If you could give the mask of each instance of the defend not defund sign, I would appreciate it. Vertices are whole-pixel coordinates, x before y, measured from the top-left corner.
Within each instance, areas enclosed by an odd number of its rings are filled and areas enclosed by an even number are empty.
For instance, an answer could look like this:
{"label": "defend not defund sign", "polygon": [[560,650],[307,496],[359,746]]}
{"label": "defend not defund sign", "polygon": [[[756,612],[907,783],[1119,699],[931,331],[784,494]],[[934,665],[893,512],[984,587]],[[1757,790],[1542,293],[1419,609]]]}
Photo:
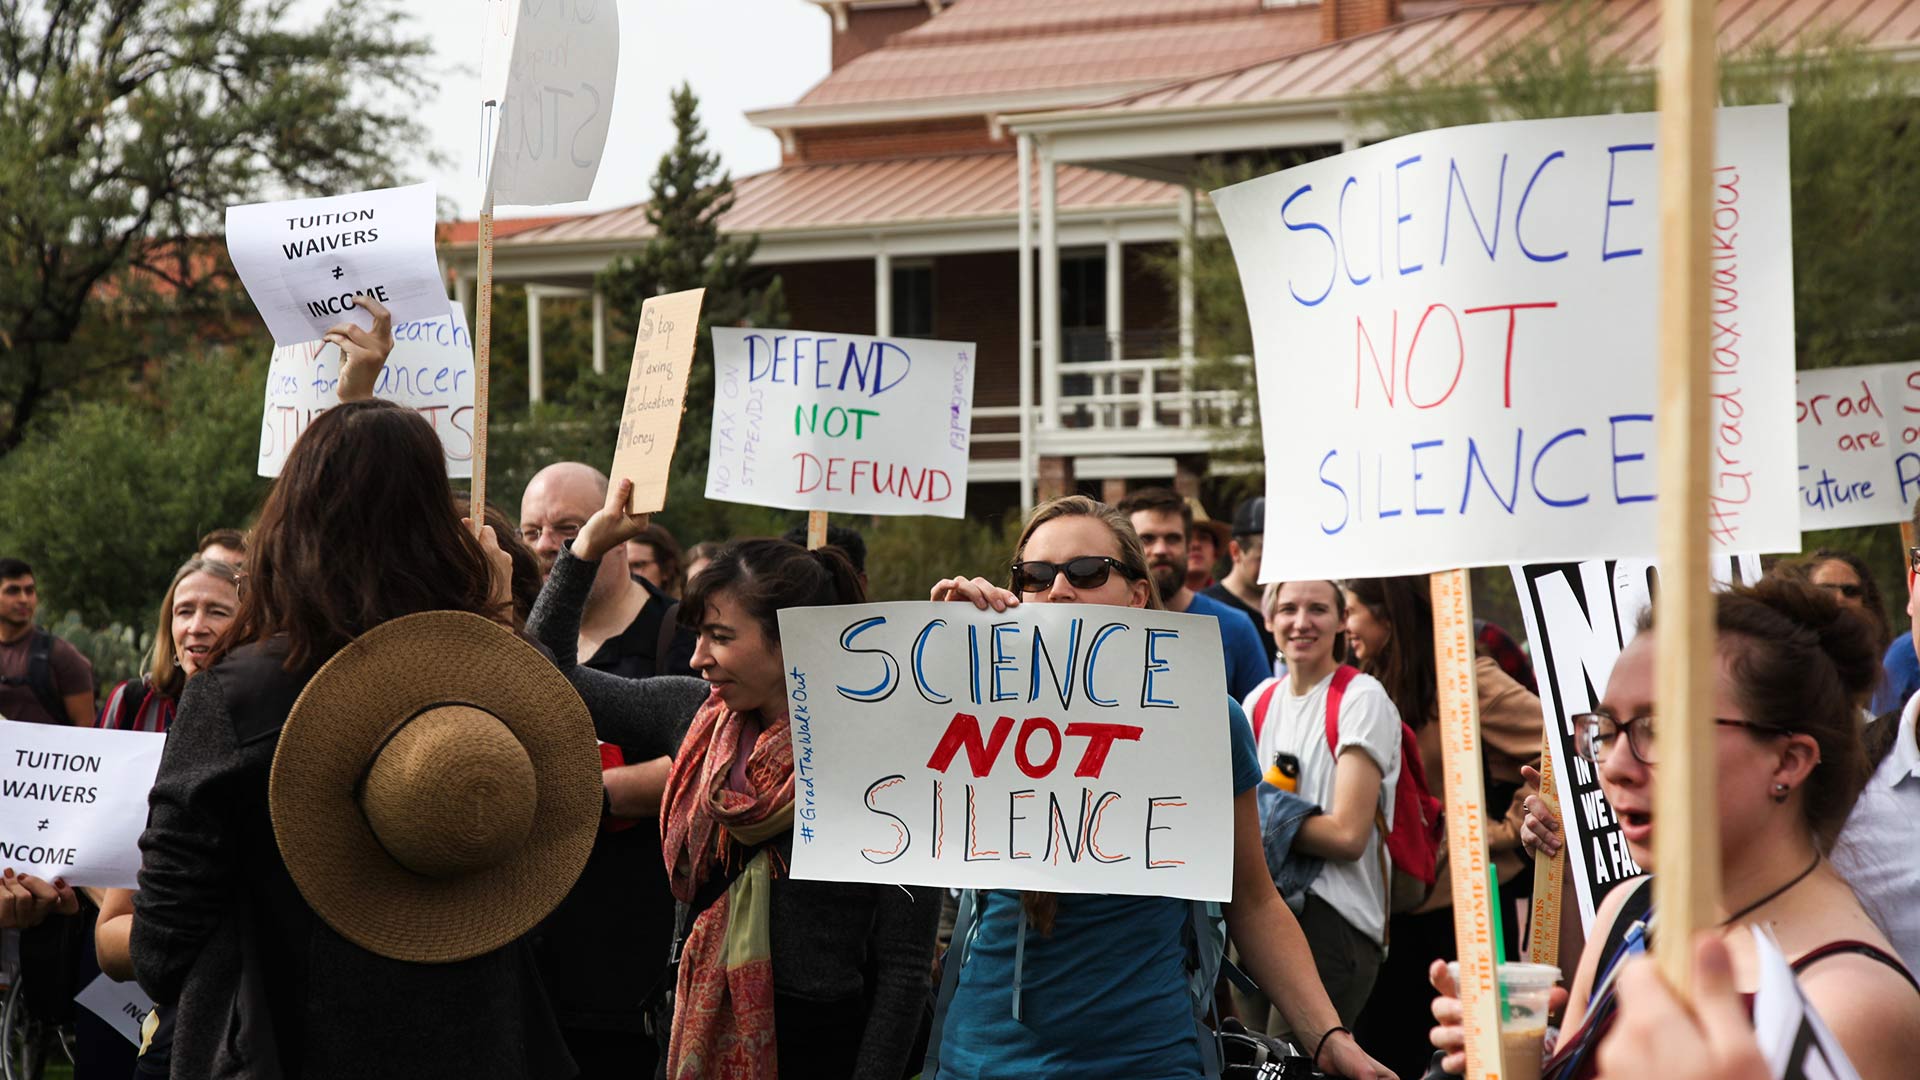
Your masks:
{"label": "defend not defund sign", "polygon": [[[1413,134],[1214,192],[1246,289],[1259,369],[1269,506],[1262,580],[1403,574],[1499,563],[1652,556],[1656,544],[1659,284],[1658,146],[1652,114],[1490,124]],[[1794,332],[1785,107],[1721,109],[1712,196],[1711,331],[1712,458],[1709,529],[1715,552],[1797,550],[1793,417]]]}
{"label": "defend not defund sign", "polygon": [[794,509],[879,514],[963,517],[970,446],[974,364],[974,345],[917,339],[714,327],[712,333],[715,354],[716,392],[706,496],[712,499]]}
{"label": "defend not defund sign", "polygon": [[1091,605],[1027,605],[999,614],[956,603],[892,603],[780,611],[795,763],[794,878],[1229,899],[1233,841],[1228,699],[1217,622],[1209,617]]}

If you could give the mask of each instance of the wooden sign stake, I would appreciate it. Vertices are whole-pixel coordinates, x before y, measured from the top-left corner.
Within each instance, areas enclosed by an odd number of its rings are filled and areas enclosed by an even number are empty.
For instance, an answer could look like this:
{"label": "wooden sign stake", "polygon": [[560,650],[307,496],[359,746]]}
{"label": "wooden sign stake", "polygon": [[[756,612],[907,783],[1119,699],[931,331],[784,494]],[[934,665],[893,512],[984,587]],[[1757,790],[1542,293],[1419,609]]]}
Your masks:
{"label": "wooden sign stake", "polygon": [[1466,570],[1433,573],[1430,583],[1434,619],[1435,653],[1443,760],[1447,838],[1467,1064],[1464,1076],[1472,1080],[1496,1080],[1505,1075],[1501,1054],[1499,994],[1494,963],[1493,908],[1499,897],[1491,894],[1480,733],[1471,594]]}
{"label": "wooden sign stake", "polygon": [[1907,520],[1899,523],[1901,539],[1903,560],[1908,557],[1908,551],[1915,546],[1915,530],[1912,520]]}
{"label": "wooden sign stake", "polygon": [[[1537,964],[1558,965],[1559,959],[1566,849],[1564,844],[1558,853],[1547,859],[1536,854],[1528,939],[1528,960]],[[1538,797],[1545,808],[1558,820],[1565,821],[1560,811],[1553,758],[1553,732],[1549,729],[1544,736],[1540,766],[1541,788]]]}
{"label": "wooden sign stake", "polygon": [[1656,851],[1655,903],[1663,927],[1654,944],[1660,970],[1683,999],[1691,996],[1692,933],[1714,921],[1720,889],[1714,730],[1709,722],[1717,673],[1708,535],[1710,446],[1709,323],[1711,188],[1717,79],[1715,4],[1710,0],[1662,0],[1662,50],[1658,80],[1661,249],[1660,372],[1658,413],[1660,586],[1656,602],[1656,715],[1667,718],[1660,733],[1654,784]]}
{"label": "wooden sign stake", "polygon": [[826,545],[828,512],[824,510],[813,510],[808,512],[807,539],[807,549],[816,550]]}
{"label": "wooden sign stake", "polygon": [[494,197],[489,177],[479,219],[479,244],[475,330],[475,425],[473,435],[473,462],[470,496],[472,528],[477,539],[484,524],[486,506],[488,429],[490,380],[490,348],[493,294]]}

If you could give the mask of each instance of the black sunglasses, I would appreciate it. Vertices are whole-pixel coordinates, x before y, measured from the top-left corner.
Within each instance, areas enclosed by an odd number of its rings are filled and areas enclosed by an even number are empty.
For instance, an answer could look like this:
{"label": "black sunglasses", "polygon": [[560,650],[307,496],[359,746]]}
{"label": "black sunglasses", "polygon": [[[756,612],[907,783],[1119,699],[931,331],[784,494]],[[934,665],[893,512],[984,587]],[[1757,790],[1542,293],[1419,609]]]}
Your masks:
{"label": "black sunglasses", "polygon": [[1060,564],[1042,561],[1027,561],[1013,564],[1011,570],[1013,591],[1021,593],[1037,593],[1049,590],[1059,574],[1064,573],[1070,586],[1079,589],[1091,589],[1100,587],[1108,581],[1111,571],[1118,569],[1128,580],[1141,580],[1145,574],[1109,557],[1088,555],[1075,558]]}
{"label": "black sunglasses", "polygon": [[1865,593],[1864,587],[1858,584],[1848,583],[1825,583],[1817,586],[1822,589],[1853,600],[1861,599]]}

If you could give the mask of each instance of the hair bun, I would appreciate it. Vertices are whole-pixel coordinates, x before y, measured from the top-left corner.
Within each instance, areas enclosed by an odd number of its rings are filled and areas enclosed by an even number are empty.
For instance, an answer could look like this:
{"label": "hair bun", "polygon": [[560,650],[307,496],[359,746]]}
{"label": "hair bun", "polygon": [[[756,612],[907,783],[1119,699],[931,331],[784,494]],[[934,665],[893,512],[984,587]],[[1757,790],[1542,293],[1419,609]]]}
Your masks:
{"label": "hair bun", "polygon": [[1881,658],[1877,647],[1878,631],[1869,616],[1839,602],[1826,590],[1795,577],[1768,576],[1751,589],[1755,598],[1808,634],[1833,665],[1848,695],[1859,696],[1871,691],[1881,674]]}

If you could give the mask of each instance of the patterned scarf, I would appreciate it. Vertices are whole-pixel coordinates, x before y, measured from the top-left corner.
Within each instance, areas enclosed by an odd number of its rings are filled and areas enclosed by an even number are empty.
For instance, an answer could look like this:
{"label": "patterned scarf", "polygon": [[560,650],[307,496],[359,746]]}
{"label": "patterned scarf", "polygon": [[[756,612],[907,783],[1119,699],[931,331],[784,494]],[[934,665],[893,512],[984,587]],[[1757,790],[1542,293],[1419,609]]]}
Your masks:
{"label": "patterned scarf", "polygon": [[[667,1073],[671,1080],[777,1080],[772,971],[768,927],[773,869],[767,848],[756,852],[723,895],[695,920],[685,940],[678,976]],[[663,853],[674,896],[690,904],[704,884],[740,855],[737,846],[752,847],[777,837],[792,828],[794,786],[792,749],[785,719],[768,727],[751,750],[746,763],[747,793],[726,786],[748,718],[726,707],[716,693],[698,711],[670,773],[662,811]]]}

